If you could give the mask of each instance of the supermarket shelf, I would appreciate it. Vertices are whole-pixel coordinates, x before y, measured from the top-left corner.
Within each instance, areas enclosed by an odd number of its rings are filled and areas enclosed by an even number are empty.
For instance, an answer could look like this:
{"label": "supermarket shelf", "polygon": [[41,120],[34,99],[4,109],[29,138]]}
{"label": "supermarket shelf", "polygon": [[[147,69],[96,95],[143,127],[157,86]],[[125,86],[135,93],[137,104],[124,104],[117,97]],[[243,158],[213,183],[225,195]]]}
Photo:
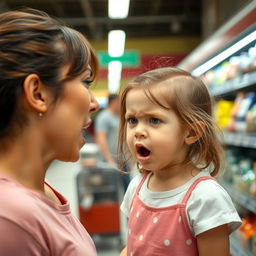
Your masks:
{"label": "supermarket shelf", "polygon": [[233,233],[230,237],[230,242],[231,252],[233,256],[253,256],[252,252],[249,251],[244,248],[243,249],[240,245],[240,242],[238,237],[236,233]]}
{"label": "supermarket shelf", "polygon": [[243,194],[238,191],[237,191],[230,185],[226,183],[222,182],[221,183],[223,186],[227,191],[231,197],[241,205],[252,212],[256,214],[256,202],[255,198],[251,198]]}
{"label": "supermarket shelf", "polygon": [[224,134],[224,142],[226,145],[237,146],[243,147],[256,149],[256,133],[240,133],[226,132],[226,131],[222,134]]}
{"label": "supermarket shelf", "polygon": [[251,72],[253,73],[248,73],[238,77],[223,84],[219,86],[217,86],[213,89],[210,89],[210,94],[213,96],[219,96],[230,93],[238,90],[245,89],[246,89],[251,86],[256,84],[256,72]]}

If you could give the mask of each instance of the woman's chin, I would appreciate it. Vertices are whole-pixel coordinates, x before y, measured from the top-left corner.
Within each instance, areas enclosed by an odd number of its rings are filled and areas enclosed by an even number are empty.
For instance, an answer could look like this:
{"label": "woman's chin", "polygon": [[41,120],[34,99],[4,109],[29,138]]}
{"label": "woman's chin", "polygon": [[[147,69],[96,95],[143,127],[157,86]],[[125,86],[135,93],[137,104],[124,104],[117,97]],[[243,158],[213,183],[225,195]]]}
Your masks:
{"label": "woman's chin", "polygon": [[80,145],[79,143],[80,149],[85,145],[86,141],[83,135],[82,137],[81,135],[80,140]]}

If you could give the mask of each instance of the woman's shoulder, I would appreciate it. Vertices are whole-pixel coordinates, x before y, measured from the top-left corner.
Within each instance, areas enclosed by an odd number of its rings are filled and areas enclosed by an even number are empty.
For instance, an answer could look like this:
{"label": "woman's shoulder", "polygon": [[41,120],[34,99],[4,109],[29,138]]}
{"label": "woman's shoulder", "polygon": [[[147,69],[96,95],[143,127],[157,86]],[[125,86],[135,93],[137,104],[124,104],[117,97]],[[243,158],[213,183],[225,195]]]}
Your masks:
{"label": "woman's shoulder", "polygon": [[35,199],[29,192],[29,191],[20,185],[14,182],[7,180],[0,180],[0,189],[1,193],[0,202],[0,216],[3,217],[17,219],[24,219],[29,213],[30,217],[35,211],[36,206]]}
{"label": "woman's shoulder", "polygon": [[15,223],[22,225],[22,224],[27,225],[34,225],[32,224],[39,225],[45,219],[41,217],[46,216],[49,212],[52,207],[50,207],[50,203],[51,202],[47,203],[47,199],[49,201],[42,193],[27,188],[15,181],[6,179],[7,180],[0,179],[0,189],[1,193],[0,202],[0,217],[7,219]]}

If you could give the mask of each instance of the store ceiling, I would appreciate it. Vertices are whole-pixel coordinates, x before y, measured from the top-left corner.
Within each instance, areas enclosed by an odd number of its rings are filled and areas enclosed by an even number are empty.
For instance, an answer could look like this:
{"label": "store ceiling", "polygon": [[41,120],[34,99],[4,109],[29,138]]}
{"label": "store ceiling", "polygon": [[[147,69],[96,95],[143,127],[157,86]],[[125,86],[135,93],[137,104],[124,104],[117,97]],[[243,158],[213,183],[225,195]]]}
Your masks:
{"label": "store ceiling", "polygon": [[97,40],[106,39],[109,30],[118,29],[125,30],[127,38],[156,37],[176,35],[200,35],[201,29],[201,0],[130,0],[129,16],[125,19],[114,20],[108,18],[108,0],[6,0],[0,2],[0,12],[24,6],[43,10],[54,16],[59,18],[67,24],[86,34],[89,39]]}

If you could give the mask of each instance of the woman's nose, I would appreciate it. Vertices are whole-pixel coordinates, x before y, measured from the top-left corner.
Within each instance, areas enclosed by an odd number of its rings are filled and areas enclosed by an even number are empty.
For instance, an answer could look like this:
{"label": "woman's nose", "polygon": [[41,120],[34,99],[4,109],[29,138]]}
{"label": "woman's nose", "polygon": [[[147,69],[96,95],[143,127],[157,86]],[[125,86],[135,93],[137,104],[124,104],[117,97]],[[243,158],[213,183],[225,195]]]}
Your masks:
{"label": "woman's nose", "polygon": [[96,112],[99,110],[99,104],[94,95],[92,93],[91,96],[90,111],[91,113]]}

